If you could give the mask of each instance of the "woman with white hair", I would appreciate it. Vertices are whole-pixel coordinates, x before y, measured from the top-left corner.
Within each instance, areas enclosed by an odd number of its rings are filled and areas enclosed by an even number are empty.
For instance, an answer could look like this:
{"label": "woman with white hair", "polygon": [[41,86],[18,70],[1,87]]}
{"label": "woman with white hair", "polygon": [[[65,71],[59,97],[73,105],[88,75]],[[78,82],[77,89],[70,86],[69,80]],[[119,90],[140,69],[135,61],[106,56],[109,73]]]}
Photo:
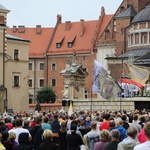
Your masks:
{"label": "woman with white hair", "polygon": [[46,129],[43,134],[44,140],[44,142],[40,144],[39,148],[37,149],[40,150],[50,150],[48,149],[55,150],[59,150],[58,144],[57,146],[52,140],[53,137],[52,132],[52,131],[48,129]]}

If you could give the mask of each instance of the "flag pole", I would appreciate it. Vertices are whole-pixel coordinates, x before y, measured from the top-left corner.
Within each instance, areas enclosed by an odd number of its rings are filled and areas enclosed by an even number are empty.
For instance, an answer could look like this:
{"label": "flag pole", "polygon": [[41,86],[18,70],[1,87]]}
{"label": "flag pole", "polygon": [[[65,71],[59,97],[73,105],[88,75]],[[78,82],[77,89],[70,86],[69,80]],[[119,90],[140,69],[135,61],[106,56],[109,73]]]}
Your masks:
{"label": "flag pole", "polygon": [[120,96],[120,114],[122,111],[122,106],[121,95]]}
{"label": "flag pole", "polygon": [[91,91],[91,114],[92,112],[92,89]]}

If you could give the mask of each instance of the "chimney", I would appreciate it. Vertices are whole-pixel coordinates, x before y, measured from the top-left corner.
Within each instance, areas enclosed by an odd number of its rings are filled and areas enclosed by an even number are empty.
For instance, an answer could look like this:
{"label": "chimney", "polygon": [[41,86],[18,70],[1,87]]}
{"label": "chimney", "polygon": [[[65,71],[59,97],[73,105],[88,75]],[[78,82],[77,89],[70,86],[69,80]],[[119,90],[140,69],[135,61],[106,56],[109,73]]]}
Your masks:
{"label": "chimney", "polygon": [[59,14],[57,14],[57,23],[62,23],[61,18],[63,17]]}
{"label": "chimney", "polygon": [[42,31],[41,26],[42,25],[36,25],[36,34],[41,34]]}
{"label": "chimney", "polygon": [[84,20],[82,19],[80,19],[80,36],[83,36],[85,28],[84,25]]}
{"label": "chimney", "polygon": [[25,26],[18,26],[18,33],[25,33]]}
{"label": "chimney", "polygon": [[66,21],[65,24],[65,30],[69,30],[71,27],[71,21]]}
{"label": "chimney", "polygon": [[15,26],[14,25],[12,31],[13,29],[13,33],[16,33],[17,31],[17,27]]}
{"label": "chimney", "polygon": [[105,16],[105,8],[103,7],[101,7],[101,15],[102,17]]}

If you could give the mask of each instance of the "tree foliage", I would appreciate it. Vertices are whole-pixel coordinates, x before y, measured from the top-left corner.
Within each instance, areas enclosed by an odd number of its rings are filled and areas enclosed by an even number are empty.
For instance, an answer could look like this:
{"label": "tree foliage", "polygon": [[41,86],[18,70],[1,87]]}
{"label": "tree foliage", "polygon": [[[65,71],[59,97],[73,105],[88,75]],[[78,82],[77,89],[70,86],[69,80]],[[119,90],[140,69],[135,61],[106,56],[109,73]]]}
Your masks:
{"label": "tree foliage", "polygon": [[37,94],[37,102],[42,103],[54,103],[56,99],[56,95],[52,89],[51,87],[44,87],[38,91]]}

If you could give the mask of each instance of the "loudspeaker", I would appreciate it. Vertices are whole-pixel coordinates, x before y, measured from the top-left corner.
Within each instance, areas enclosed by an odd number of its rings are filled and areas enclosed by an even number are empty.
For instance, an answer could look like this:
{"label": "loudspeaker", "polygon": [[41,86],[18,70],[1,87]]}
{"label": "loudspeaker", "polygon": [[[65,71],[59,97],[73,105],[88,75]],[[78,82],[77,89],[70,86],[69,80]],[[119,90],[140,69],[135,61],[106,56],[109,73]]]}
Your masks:
{"label": "loudspeaker", "polygon": [[72,107],[73,105],[73,101],[72,100],[68,100],[68,106],[70,106],[70,101],[72,101]]}
{"label": "loudspeaker", "polygon": [[68,102],[66,100],[62,100],[62,106],[66,106],[66,102]]}

